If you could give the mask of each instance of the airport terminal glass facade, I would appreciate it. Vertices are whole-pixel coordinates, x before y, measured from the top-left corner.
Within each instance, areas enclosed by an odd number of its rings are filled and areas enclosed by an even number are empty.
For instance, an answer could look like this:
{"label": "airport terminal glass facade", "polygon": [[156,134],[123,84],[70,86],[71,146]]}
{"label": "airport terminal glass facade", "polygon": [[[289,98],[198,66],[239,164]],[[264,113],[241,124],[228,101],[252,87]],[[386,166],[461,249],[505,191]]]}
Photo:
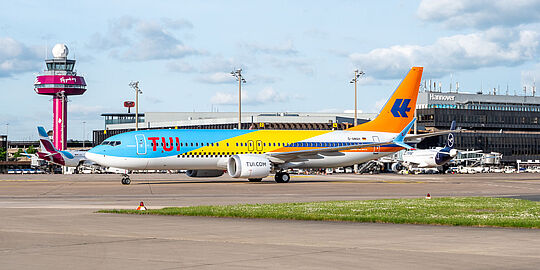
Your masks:
{"label": "airport terminal glass facade", "polygon": [[[503,161],[512,162],[518,159],[525,160],[531,160],[540,159],[540,97],[503,95],[494,95],[459,93],[421,92],[418,97],[417,110],[418,124],[428,129],[434,129],[445,130],[449,128],[452,121],[456,121],[458,126],[466,130],[456,137],[456,148],[463,150],[482,150],[486,152],[498,152],[503,154]],[[417,146],[421,148],[432,146],[443,145],[445,140],[444,135],[433,138],[428,138]]]}
{"label": "airport terminal glass facade", "polygon": [[[135,114],[133,113],[107,113],[100,115],[105,118],[105,125],[116,124],[120,124],[135,123]],[[138,116],[138,122],[143,124],[144,120],[144,113],[139,113]]]}

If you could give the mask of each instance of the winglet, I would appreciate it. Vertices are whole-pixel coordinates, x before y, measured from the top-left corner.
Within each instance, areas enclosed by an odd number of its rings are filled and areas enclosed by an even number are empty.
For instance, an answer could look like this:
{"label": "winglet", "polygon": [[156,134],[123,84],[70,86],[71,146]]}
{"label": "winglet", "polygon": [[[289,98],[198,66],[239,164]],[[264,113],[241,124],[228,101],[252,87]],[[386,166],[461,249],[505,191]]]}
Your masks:
{"label": "winglet", "polygon": [[38,133],[40,137],[44,137],[48,138],[48,135],[44,128],[45,127],[40,126],[36,127],[38,128]]}
{"label": "winglet", "polygon": [[392,142],[397,145],[403,147],[407,149],[413,149],[413,147],[405,143],[404,140],[405,137],[409,132],[413,125],[416,120],[416,116],[394,139]]}

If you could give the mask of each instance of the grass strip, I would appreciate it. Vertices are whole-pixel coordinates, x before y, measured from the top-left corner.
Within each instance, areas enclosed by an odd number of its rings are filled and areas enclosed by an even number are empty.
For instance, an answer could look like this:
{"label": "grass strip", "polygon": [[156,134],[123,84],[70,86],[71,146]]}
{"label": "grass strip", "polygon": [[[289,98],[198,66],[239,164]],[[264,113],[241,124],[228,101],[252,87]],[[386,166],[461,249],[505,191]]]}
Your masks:
{"label": "grass strip", "polygon": [[101,210],[97,212],[104,213],[137,214],[142,215],[168,215],[255,218],[301,220],[332,221],[366,222],[407,224],[425,224],[463,226],[540,228],[540,202],[507,198],[473,197],[447,197],[449,198],[415,199],[394,199],[314,202],[299,203],[259,204],[247,204],[208,206],[170,207],[159,209],[151,209],[144,211],[121,209]]}

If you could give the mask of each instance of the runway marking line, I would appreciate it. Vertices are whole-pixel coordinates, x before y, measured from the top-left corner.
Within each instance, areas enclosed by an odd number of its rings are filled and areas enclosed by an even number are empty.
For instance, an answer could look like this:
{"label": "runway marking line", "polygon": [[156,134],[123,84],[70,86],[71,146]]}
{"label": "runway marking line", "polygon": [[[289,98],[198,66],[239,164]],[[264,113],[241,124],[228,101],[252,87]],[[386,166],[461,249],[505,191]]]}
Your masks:
{"label": "runway marking line", "polygon": [[41,180],[35,179],[37,180],[31,179],[12,179],[10,180],[0,180],[0,182],[51,182],[48,180]]}
{"label": "runway marking line", "polygon": [[336,184],[424,184],[427,182],[419,181],[390,181],[381,180],[379,181],[375,180],[361,181],[363,180],[358,181],[344,180],[343,181],[337,180],[332,180],[320,182],[321,181],[311,182],[295,182],[294,179],[291,179],[291,183],[298,184],[311,184],[315,183]]}

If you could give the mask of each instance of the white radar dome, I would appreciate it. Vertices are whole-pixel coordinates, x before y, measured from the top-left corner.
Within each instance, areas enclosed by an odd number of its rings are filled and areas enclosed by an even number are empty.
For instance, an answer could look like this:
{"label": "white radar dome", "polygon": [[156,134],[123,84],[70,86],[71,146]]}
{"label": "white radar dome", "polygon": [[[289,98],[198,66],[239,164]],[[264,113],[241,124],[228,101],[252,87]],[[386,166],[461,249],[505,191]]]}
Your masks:
{"label": "white radar dome", "polygon": [[61,43],[57,44],[53,47],[52,52],[54,58],[67,58],[67,56],[69,52],[68,47],[64,44],[59,44]]}

